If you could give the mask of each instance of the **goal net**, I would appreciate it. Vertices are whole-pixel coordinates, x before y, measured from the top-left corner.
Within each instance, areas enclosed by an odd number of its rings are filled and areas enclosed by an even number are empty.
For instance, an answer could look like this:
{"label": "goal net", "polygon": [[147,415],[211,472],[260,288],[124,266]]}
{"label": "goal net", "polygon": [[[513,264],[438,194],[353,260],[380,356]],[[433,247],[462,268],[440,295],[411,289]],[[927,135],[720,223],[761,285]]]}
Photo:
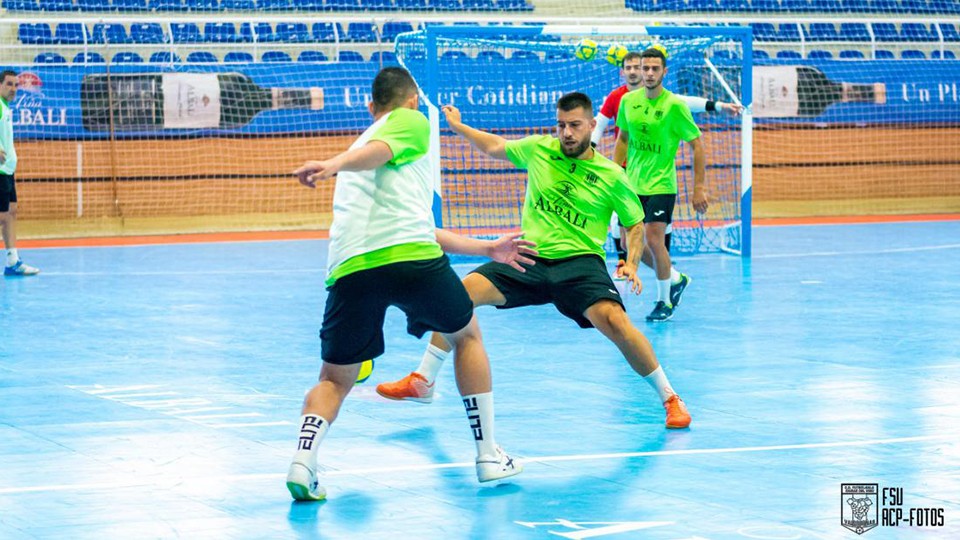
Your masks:
{"label": "goal net", "polygon": [[[580,91],[590,96],[597,111],[608,93],[623,84],[616,59],[606,60],[606,51],[617,44],[636,52],[658,43],[668,50],[668,74],[663,85],[678,94],[738,102],[744,85],[749,85],[739,60],[735,65],[718,64],[709,59],[722,50],[731,58],[742,59],[746,30],[731,28],[612,26],[604,27],[550,26],[510,28],[429,27],[423,31],[401,35],[397,41],[398,59],[414,74],[431,108],[454,103],[462,112],[466,124],[513,139],[536,133],[555,133],[557,99],[567,92]],[[699,114],[695,116],[707,148],[707,182],[712,205],[705,217],[692,211],[693,165],[691,148],[683,143],[677,157],[679,197],[674,217],[672,247],[677,252],[722,251],[740,252],[748,224],[744,219],[744,188],[749,166],[744,167],[743,121],[740,117]],[[445,227],[476,235],[491,234],[519,227],[527,174],[506,163],[489,159],[441,124],[440,130],[440,166],[443,178],[441,219]],[[597,44],[598,54],[588,61],[577,57],[578,44],[587,39]],[[597,150],[612,158],[614,140],[612,123]]]}

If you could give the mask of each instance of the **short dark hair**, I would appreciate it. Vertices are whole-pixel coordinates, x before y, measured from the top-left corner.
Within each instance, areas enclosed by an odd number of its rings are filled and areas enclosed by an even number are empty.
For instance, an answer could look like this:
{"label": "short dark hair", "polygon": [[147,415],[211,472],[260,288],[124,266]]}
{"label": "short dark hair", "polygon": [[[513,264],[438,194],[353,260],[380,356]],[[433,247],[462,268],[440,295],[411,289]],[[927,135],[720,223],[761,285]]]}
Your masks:
{"label": "short dark hair", "polygon": [[18,75],[15,71],[11,70],[3,70],[0,74],[0,82],[1,82],[7,78],[8,76],[12,76],[16,78],[18,77]]}
{"label": "short dark hair", "polygon": [[651,47],[641,52],[641,58],[660,58],[664,67],[668,66],[666,56],[663,51],[656,47]]}
{"label": "short dark hair", "polygon": [[562,111],[567,112],[571,111],[577,108],[583,108],[591,115],[593,115],[592,101],[586,94],[579,92],[571,92],[560,97],[557,103],[557,108]]}
{"label": "short dark hair", "polygon": [[639,52],[633,51],[631,51],[624,57],[622,62],[621,65],[625,64],[628,60],[641,59],[643,55]]}
{"label": "short dark hair", "polygon": [[386,67],[379,71],[372,84],[372,98],[375,110],[379,111],[395,108],[417,91],[416,83],[408,71],[400,67]]}

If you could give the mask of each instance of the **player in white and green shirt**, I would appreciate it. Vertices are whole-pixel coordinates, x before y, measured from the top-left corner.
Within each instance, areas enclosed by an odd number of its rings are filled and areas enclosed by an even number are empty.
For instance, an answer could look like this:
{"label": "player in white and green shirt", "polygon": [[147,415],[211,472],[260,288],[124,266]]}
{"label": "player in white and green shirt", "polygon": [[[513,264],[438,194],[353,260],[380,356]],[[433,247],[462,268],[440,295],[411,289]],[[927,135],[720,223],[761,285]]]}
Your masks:
{"label": "player in white and green shirt", "polygon": [[383,68],[373,80],[370,109],[375,121],[348,150],[326,161],[309,161],[296,171],[302,184],[315,188],[315,182],[337,176],[333,205],[334,214],[328,258],[327,301],[320,335],[323,361],[319,381],[304,398],[298,448],[288,471],[287,488],[296,500],[322,500],[327,494],[317,481],[317,449],[347,394],[353,389],[361,363],[384,353],[383,323],[388,306],[398,306],[408,317],[408,332],[420,338],[427,331],[438,331],[457,351],[457,378],[477,447],[477,477],[482,483],[518,474],[523,468],[497,446],[494,436],[493,401],[489,364],[468,294],[441,249],[468,254],[484,254],[518,268],[530,243],[518,240],[519,234],[509,235],[494,242],[479,241],[435,230],[431,211],[434,185],[428,154],[430,128],[427,120],[418,110],[418,89],[410,74],[400,67]]}
{"label": "player in white and green shirt", "polygon": [[10,105],[15,98],[18,86],[18,75],[13,71],[5,70],[0,73],[0,230],[6,250],[6,262],[3,275],[13,277],[35,275],[39,270],[22,262],[19,257],[16,247],[16,223],[17,195],[14,175],[18,161],[13,138],[13,115]]}
{"label": "player in white and green shirt", "polygon": [[[528,266],[525,273],[500,263],[488,263],[476,269],[463,280],[475,305],[493,305],[503,309],[551,303],[563,314],[585,328],[595,327],[619,348],[633,369],[647,380],[657,392],[667,410],[667,428],[684,428],[690,425],[690,416],[684,404],[672,389],[647,339],[631,322],[606,267],[603,248],[612,212],[616,211],[627,228],[629,256],[623,272],[637,294],[642,286],[636,272],[643,244],[643,212],[622,168],[592,149],[589,139],[595,124],[590,98],[582,93],[572,93],[559,98],[557,109],[557,136],[532,136],[512,141],[462,124],[459,110],[452,106],[442,108],[451,129],[468,139],[476,148],[493,158],[508,161],[529,172],[521,225],[525,238],[536,243],[539,254],[535,266]],[[377,392],[388,398],[428,402],[432,400],[437,373],[450,347],[435,335],[418,369],[399,381],[378,385]]]}
{"label": "player in white and green shirt", "polygon": [[700,132],[687,105],[675,95],[663,88],[663,79],[667,72],[666,59],[662,49],[653,47],[640,54],[644,88],[627,93],[622,97],[616,125],[620,129],[614,155],[615,162],[626,163],[627,174],[644,208],[647,245],[644,262],[656,270],[658,298],[654,308],[646,320],[662,322],[670,319],[690,279],[673,268],[669,253],[669,229],[678,192],[675,160],[680,141],[686,141],[693,147],[694,161],[694,184],[692,204],[697,213],[705,213],[708,206],[704,188],[705,166],[705,153]]}

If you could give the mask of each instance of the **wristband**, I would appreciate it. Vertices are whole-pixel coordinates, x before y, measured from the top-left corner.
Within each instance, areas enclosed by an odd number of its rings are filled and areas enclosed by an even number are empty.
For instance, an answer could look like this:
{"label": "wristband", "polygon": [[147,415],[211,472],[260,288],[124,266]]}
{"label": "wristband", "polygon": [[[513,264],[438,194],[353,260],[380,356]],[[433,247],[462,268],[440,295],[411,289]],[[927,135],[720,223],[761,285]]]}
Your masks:
{"label": "wristband", "polygon": [[717,102],[712,100],[707,100],[705,106],[705,111],[708,112],[713,112],[717,110]]}

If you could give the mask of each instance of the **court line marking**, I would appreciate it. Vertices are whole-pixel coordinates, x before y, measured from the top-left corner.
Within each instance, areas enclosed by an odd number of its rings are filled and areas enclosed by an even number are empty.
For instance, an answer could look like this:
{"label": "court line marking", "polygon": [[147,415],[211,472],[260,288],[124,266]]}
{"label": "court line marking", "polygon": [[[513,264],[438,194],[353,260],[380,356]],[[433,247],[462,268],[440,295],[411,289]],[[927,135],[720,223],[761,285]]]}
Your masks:
{"label": "court line marking", "polygon": [[960,244],[943,244],[945,245],[922,246],[859,251],[839,251],[798,253],[768,254],[753,255],[752,258],[759,259],[789,258],[794,257],[838,256],[867,255],[902,253],[956,249],[960,248]]}
{"label": "court line marking", "polygon": [[[569,461],[621,459],[640,457],[679,456],[741,453],[852,447],[932,441],[948,439],[957,440],[958,433],[894,438],[781,445],[671,450],[661,450],[653,451],[528,457],[518,456],[523,463],[547,463]],[[186,478],[172,481],[168,474],[158,475],[158,481],[150,482],[127,482],[47,485],[20,487],[0,488],[0,495],[40,492],[55,492],[129,488],[134,487],[176,485],[183,483],[237,481],[247,481],[264,479],[275,480],[285,478],[285,473],[252,473],[209,478]],[[465,462],[410,465],[360,469],[334,470],[320,470],[320,478],[326,477],[411,472],[475,467],[475,462]]]}

